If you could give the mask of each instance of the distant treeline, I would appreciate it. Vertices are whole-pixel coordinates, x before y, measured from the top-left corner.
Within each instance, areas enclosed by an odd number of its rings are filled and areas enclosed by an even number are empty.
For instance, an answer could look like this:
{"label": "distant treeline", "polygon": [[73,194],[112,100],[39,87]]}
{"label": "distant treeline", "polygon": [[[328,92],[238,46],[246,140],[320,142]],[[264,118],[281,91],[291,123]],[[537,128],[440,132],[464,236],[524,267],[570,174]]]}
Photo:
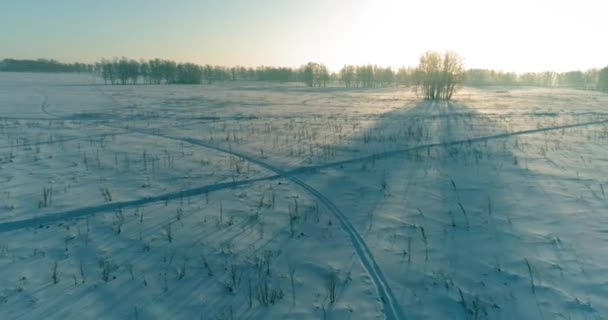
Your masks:
{"label": "distant treeline", "polygon": [[414,68],[402,68],[395,72],[390,68],[383,68],[375,65],[355,66],[346,66],[338,73],[330,73],[325,65],[313,62],[308,63],[298,68],[280,67],[269,67],[263,66],[255,68],[238,66],[234,67],[229,67],[206,65],[202,66],[190,63],[179,63],[169,60],[154,59],[147,61],[123,58],[111,60],[105,59],[95,65],[95,69],[108,84],[193,84],[210,83],[226,81],[264,81],[287,82],[301,82],[310,87],[326,87],[330,82],[337,83],[342,83],[348,87],[380,87],[398,84],[408,85],[413,83]]}
{"label": "distant treeline", "polygon": [[[113,60],[104,59],[95,65],[95,69],[107,84],[135,84],[139,83],[148,84],[196,84],[229,81],[266,81],[289,82],[293,81],[304,82],[304,68],[296,69],[281,67],[259,67],[255,68],[239,67],[227,67],[207,65],[202,66],[190,63],[179,63],[169,60],[154,59],[146,61],[142,60],[138,61],[133,59],[122,58]],[[319,77],[315,74],[310,75],[314,77]]]}
{"label": "distant treeline", "polygon": [[346,65],[340,70],[339,74],[335,75],[335,78],[347,87],[380,87],[396,85],[412,85],[415,83],[416,69],[403,67],[399,69],[395,72],[391,67],[381,67],[374,65],[363,65],[359,66],[353,65]]}
{"label": "distant treeline", "polygon": [[521,74],[483,69],[470,69],[465,71],[463,84],[470,86],[532,86],[555,87],[565,87],[579,89],[593,90],[597,89],[605,91],[608,91],[608,67],[601,69],[592,69],[585,71],[573,71],[560,73],[554,72],[542,72],[534,73],[530,72]]}
{"label": "distant treeline", "polygon": [[5,60],[0,61],[0,71],[11,72],[47,72],[51,73],[70,72],[94,72],[94,65],[81,63],[62,63],[55,60],[40,59],[34,60],[3,59]]}
{"label": "distant treeline", "polygon": [[[324,87],[330,83],[343,85],[347,87],[362,88],[384,87],[398,85],[415,85],[420,75],[418,68],[404,67],[396,69],[374,65],[346,65],[338,73],[331,73],[325,65],[312,62],[297,68],[260,66],[255,68],[239,66],[231,67],[191,64],[159,59],[145,60],[137,60],[124,58],[104,59],[95,64],[75,63],[63,63],[48,59],[28,60],[6,59],[0,61],[0,71],[15,72],[85,72],[98,74],[108,84],[197,84],[230,81],[261,81],[284,82],[301,82],[310,87]],[[528,86],[565,87],[579,89],[608,91],[608,67],[601,69],[592,69],[585,71],[525,73],[521,74],[484,69],[469,69],[464,71],[462,84],[468,86]]]}
{"label": "distant treeline", "polygon": [[[137,83],[152,84],[196,84],[229,81],[263,81],[286,82],[301,82],[310,87],[323,87],[331,83],[357,88],[369,88],[399,85],[415,85],[421,76],[420,69],[409,67],[396,69],[374,65],[346,65],[338,73],[330,73],[325,65],[319,63],[311,62],[298,68],[261,66],[256,68],[238,66],[229,67],[206,65],[202,66],[190,63],[178,63],[168,60],[155,59],[147,61],[123,58],[110,60],[104,59],[93,67],[108,84],[133,84]],[[608,67],[601,69],[593,69],[585,71],[525,73],[521,74],[483,69],[471,69],[464,71],[461,82],[465,86],[533,86],[556,87],[608,91]]]}

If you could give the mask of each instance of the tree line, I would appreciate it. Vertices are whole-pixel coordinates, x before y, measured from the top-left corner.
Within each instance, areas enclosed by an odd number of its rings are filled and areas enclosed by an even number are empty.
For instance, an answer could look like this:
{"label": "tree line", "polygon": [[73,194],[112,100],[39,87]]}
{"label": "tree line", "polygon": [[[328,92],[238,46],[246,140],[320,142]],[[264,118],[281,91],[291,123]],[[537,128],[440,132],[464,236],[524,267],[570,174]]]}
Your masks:
{"label": "tree line", "polygon": [[[198,65],[191,63],[178,63],[174,61],[157,59],[147,60],[137,60],[124,58],[104,59],[95,64],[95,70],[107,84],[121,85],[142,83],[147,84],[197,84],[230,81],[253,81],[302,82],[316,86],[326,85],[327,81],[319,80],[319,69],[328,70],[324,66],[317,64],[313,67],[313,63],[297,69],[282,67],[270,67],[262,66],[254,68],[238,66],[234,67],[228,67],[208,65]],[[309,72],[311,80],[307,78]]]}
{"label": "tree line", "polygon": [[94,66],[90,64],[78,63],[62,63],[55,60],[49,59],[26,60],[10,59],[5,59],[0,62],[0,71],[7,72],[46,72],[50,73],[71,72],[94,72]]}
{"label": "tree line", "polygon": [[564,87],[578,89],[608,91],[605,89],[608,84],[608,67],[601,69],[590,69],[585,71],[553,72],[530,72],[519,74],[511,72],[507,72],[484,69],[470,69],[465,71],[463,84],[470,86],[530,86],[553,87]]}
{"label": "tree line", "polygon": [[[210,65],[199,65],[191,63],[178,63],[174,61],[162,59],[140,60],[125,58],[103,59],[95,64],[77,63],[64,63],[49,59],[26,60],[6,59],[0,61],[0,71],[11,72],[77,72],[98,74],[108,84],[196,84],[232,81],[300,82],[310,87],[323,87],[330,84],[341,85],[350,88],[373,88],[400,85],[417,86],[423,95],[429,94],[428,98],[435,96],[450,96],[457,84],[469,86],[529,86],[562,87],[580,89],[608,91],[608,67],[583,71],[555,72],[530,72],[521,74],[487,69],[471,69],[465,70],[460,66],[457,74],[452,75],[454,83],[454,88],[439,92],[439,70],[432,71],[424,69],[432,66],[439,67],[440,60],[447,58],[437,53],[427,52],[421,58],[421,63],[416,67],[404,67],[396,69],[374,65],[346,65],[337,72],[333,73],[323,64],[310,62],[298,68],[262,66],[256,68],[239,66],[229,67]],[[450,53],[452,59],[458,57]],[[421,83],[427,87],[421,88]]]}
{"label": "tree line", "polygon": [[228,81],[264,81],[287,82],[301,82],[310,87],[324,87],[331,83],[342,83],[349,87],[379,87],[397,84],[413,84],[413,68],[403,68],[396,72],[389,68],[383,68],[375,65],[353,66],[346,66],[338,73],[331,73],[325,64],[310,62],[298,68],[261,66],[255,68],[239,66],[229,67],[206,65],[202,66],[189,63],[179,63],[169,60],[154,59],[146,61],[123,58],[115,58],[111,60],[103,59],[95,65],[95,69],[108,84],[134,84],[138,83],[149,84],[192,84],[209,83]]}
{"label": "tree line", "polygon": [[124,58],[104,59],[95,64],[95,70],[104,80],[108,84],[196,84],[229,81],[259,81],[282,82],[300,82],[310,87],[324,87],[331,83],[336,84],[342,84],[348,87],[358,88],[363,87],[381,87],[393,85],[413,85],[415,68],[401,68],[395,72],[392,68],[384,68],[376,65],[346,66],[337,73],[331,73],[325,64],[310,62],[298,68],[260,66],[255,68],[239,66],[229,67],[206,65],[199,65],[188,63],[177,63],[173,61],[157,59],[149,60],[137,60]]}
{"label": "tree line", "polygon": [[345,65],[340,71],[337,78],[346,87],[360,88],[361,87],[365,88],[382,87],[396,85],[410,85],[414,84],[415,69],[403,67],[395,71],[389,67],[380,67],[376,65]]}

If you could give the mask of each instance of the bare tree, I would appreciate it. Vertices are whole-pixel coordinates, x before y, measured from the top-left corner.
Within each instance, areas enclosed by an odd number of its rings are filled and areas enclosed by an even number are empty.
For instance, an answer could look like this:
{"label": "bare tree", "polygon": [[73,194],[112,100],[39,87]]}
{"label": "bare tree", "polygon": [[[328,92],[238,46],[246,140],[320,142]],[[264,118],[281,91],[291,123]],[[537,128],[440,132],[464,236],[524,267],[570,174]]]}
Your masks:
{"label": "bare tree", "polygon": [[325,65],[313,62],[309,62],[301,68],[302,80],[308,87],[317,87],[326,86],[330,79],[330,75],[328,70]]}
{"label": "bare tree", "polygon": [[150,60],[148,63],[150,75],[150,79],[151,83],[156,84],[161,84],[161,82],[163,78],[163,74],[162,61],[159,59],[153,59],[155,60]]}
{"label": "bare tree", "polygon": [[414,84],[414,79],[415,69],[410,67],[401,67],[397,72],[395,76],[396,80],[397,83],[403,85],[410,85]]}
{"label": "bare tree", "polygon": [[303,77],[303,80],[308,87],[313,87],[314,85],[314,73],[316,68],[318,64],[316,63],[310,62],[304,66],[303,69],[302,73]]}
{"label": "bare tree", "polygon": [[346,65],[341,69],[340,74],[340,79],[344,84],[347,88],[354,86],[355,82],[355,66],[350,65]]}
{"label": "bare tree", "polygon": [[315,78],[317,82],[317,87],[322,87],[320,86],[326,87],[328,82],[330,78],[330,75],[326,66],[322,64],[319,64],[315,74]]}
{"label": "bare tree", "polygon": [[433,51],[429,51],[421,56],[419,65],[416,70],[415,78],[415,82],[417,86],[417,92],[423,96],[426,100],[450,100],[457,87],[463,80],[463,65],[462,58],[457,54],[449,51],[442,54]]}
{"label": "bare tree", "polygon": [[183,84],[201,84],[203,76],[203,71],[201,67],[197,65],[190,63],[183,64],[179,64],[177,67],[177,77],[176,83]]}
{"label": "bare tree", "polygon": [[608,92],[608,66],[599,71],[598,80],[598,89],[605,92]]}
{"label": "bare tree", "polygon": [[101,74],[103,78],[106,83],[109,81],[112,85],[116,83],[117,75],[117,71],[114,62],[110,61],[111,60],[102,59],[101,64],[100,62],[101,68]]}

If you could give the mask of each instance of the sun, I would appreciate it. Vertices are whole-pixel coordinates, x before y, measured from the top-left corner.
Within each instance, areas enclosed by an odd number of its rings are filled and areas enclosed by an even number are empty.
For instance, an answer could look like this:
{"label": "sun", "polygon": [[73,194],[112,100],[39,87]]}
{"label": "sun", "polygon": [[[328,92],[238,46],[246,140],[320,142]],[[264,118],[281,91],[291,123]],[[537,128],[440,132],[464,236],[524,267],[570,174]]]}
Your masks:
{"label": "sun", "polygon": [[598,36],[598,23],[603,19],[583,6],[575,6],[565,1],[540,1],[532,3],[521,0],[515,0],[508,3],[491,3],[479,0],[430,2],[426,1],[362,0],[354,1],[348,6],[337,6],[318,33],[318,41],[310,57],[326,64],[334,71],[346,64],[375,64],[394,67],[415,65],[420,55],[428,50],[443,51],[455,51],[465,58],[465,66],[472,68],[485,68],[519,72],[552,70],[563,71],[603,66],[608,47],[601,45]]}

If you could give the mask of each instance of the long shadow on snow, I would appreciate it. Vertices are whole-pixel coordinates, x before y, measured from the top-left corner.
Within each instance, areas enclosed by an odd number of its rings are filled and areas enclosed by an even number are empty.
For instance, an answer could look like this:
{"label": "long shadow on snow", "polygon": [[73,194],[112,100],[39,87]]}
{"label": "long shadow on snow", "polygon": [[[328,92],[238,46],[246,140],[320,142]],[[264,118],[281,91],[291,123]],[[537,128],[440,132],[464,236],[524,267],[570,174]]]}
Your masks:
{"label": "long shadow on snow", "polygon": [[[397,125],[391,119],[396,118],[417,121],[413,126],[422,126],[425,148],[414,148],[409,152],[395,153],[385,160],[370,157],[367,161],[345,162],[335,169],[319,167],[321,175],[301,175],[303,179],[339,206],[356,229],[362,234],[393,289],[405,314],[415,318],[467,318],[472,316],[507,319],[516,318],[551,318],[571,315],[588,316],[596,312],[591,306],[574,304],[584,292],[563,285],[565,265],[560,265],[569,253],[559,253],[561,248],[546,246],[539,234],[557,234],[564,223],[556,225],[555,220],[566,218],[549,213],[560,212],[543,190],[517,162],[517,157],[510,151],[517,136],[510,136],[506,127],[466,106],[455,103],[438,103],[422,102],[409,109],[398,110],[384,116],[362,136]],[[576,287],[589,285],[590,279],[578,280],[575,275],[566,280],[577,281]],[[411,136],[413,145],[421,144],[420,137]],[[531,129],[524,134],[538,133],[545,130]],[[366,149],[361,145],[349,145],[355,149]],[[403,123],[404,128],[413,124]],[[571,224],[577,219],[569,218]]]}
{"label": "long shadow on snow", "polygon": [[[517,244],[519,236],[510,231],[501,230],[496,223],[492,231],[482,224],[488,221],[473,214],[481,212],[480,207],[495,207],[497,212],[506,197],[502,195],[509,184],[499,175],[494,174],[497,167],[480,167],[480,158],[499,155],[510,162],[515,157],[504,149],[500,150],[488,145],[489,139],[471,137],[472,130],[482,124],[487,132],[478,132],[480,137],[508,138],[501,126],[482,117],[469,108],[455,104],[420,103],[413,108],[386,114],[367,133],[374,132],[395,124],[392,119],[397,118],[418,121],[413,127],[423,125],[429,130],[422,148],[414,147],[411,151],[387,152],[384,157],[403,155],[400,159],[381,161],[374,157],[330,164],[342,166],[329,181],[311,179],[313,185],[320,184],[319,193],[331,199],[346,199],[348,203],[337,202],[349,220],[362,233],[367,232],[367,238],[374,253],[383,256],[381,266],[393,286],[399,286],[406,313],[416,315],[415,304],[423,303],[435,312],[434,316],[454,315],[460,312],[487,313],[494,309],[510,309],[507,315],[537,317],[536,309],[531,313],[502,291],[483,290],[488,282],[499,282],[503,280],[520,283],[529,291],[529,287],[521,271],[524,266],[520,257],[531,256],[520,252],[523,247]],[[421,251],[420,238],[424,232],[430,257],[418,265],[419,259],[407,258],[407,279],[401,279],[391,260],[398,256],[394,248],[398,242],[406,239],[415,245],[400,258],[398,268],[406,256],[427,256]],[[501,269],[501,261],[514,262],[508,257],[517,257],[518,269],[497,281],[491,278],[485,279],[481,288],[475,276]],[[448,283],[449,290],[434,290],[429,283],[439,279]],[[479,185],[492,186],[491,198],[480,192]],[[479,261],[466,258],[462,249],[474,252]],[[407,202],[394,203],[400,191]],[[401,190],[393,180],[407,179]],[[366,179],[362,181],[352,180],[358,173]],[[305,168],[291,173],[306,172],[312,168]],[[399,209],[386,215],[386,209]],[[383,211],[382,216],[373,215],[377,211]],[[312,170],[322,170],[325,166],[321,165]],[[95,208],[101,212],[112,208]],[[420,137],[412,145],[420,144]],[[390,240],[389,248],[383,247]],[[421,292],[428,292],[423,299]],[[416,200],[429,198],[427,202]],[[433,308],[440,304],[445,308]],[[480,150],[476,144],[484,145]],[[511,288],[510,296],[515,296]]]}

